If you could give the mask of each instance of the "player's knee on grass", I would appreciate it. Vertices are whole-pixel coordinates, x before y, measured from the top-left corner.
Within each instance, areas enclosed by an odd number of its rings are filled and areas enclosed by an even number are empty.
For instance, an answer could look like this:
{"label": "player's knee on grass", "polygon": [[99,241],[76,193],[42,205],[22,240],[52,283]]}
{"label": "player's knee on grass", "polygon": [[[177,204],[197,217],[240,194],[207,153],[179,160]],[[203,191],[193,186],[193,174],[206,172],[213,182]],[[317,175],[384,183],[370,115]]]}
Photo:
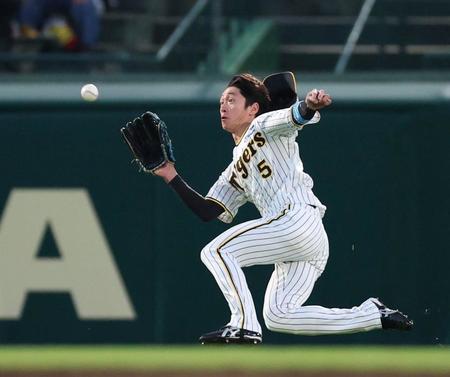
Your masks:
{"label": "player's knee on grass", "polygon": [[263,316],[265,324],[268,330],[273,331],[280,331],[279,328],[280,324],[279,321],[283,319],[283,317],[284,313],[278,308],[274,308],[269,306],[265,304],[263,310]]}
{"label": "player's knee on grass", "polygon": [[279,324],[278,324],[269,316],[264,315],[264,317],[265,325],[268,330],[276,332],[279,331]]}

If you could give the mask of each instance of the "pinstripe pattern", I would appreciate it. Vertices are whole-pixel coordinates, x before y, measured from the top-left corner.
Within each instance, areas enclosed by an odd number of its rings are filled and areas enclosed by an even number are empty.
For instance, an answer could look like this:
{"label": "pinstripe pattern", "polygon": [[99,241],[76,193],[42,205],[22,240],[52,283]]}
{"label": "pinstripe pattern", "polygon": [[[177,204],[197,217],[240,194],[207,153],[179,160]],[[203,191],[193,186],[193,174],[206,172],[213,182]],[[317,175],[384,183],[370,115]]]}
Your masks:
{"label": "pinstripe pattern", "polygon": [[[233,160],[209,191],[206,197],[219,201],[228,210],[220,215],[219,219],[225,222],[231,222],[240,207],[248,201],[253,202],[263,217],[269,217],[274,216],[292,203],[305,203],[319,207],[323,217],[326,208],[312,192],[313,182],[310,176],[303,171],[303,164],[300,158],[298,145],[295,140],[298,134],[299,127],[293,122],[290,109],[281,110],[264,114],[255,119],[244,135],[240,143],[233,149]],[[237,171],[235,165],[251,141],[259,131],[267,142],[261,147],[252,147],[257,151],[246,165],[249,175],[246,179]],[[272,175],[266,179],[261,176],[258,165],[263,160],[271,167]],[[238,190],[230,184],[230,177],[236,172],[236,181],[243,190]],[[318,120],[313,118],[309,123],[313,123]]]}
{"label": "pinstripe pattern", "polygon": [[[328,239],[321,220],[326,208],[312,192],[313,182],[310,176],[304,172],[296,138],[300,127],[293,122],[289,108],[262,115],[255,119],[233,151],[233,160],[209,191],[207,197],[220,203],[226,210],[218,218],[225,222],[231,222],[240,207],[248,201],[254,203],[262,217],[232,227],[205,246],[201,253],[201,259],[214,276],[230,307],[231,315],[229,325],[254,331],[261,332],[254,305],[242,268],[254,265],[274,264],[275,268],[266,291],[263,314],[267,328],[275,331],[309,335],[314,335],[365,331],[381,327],[380,315],[376,306],[369,300],[351,309],[330,309],[317,306],[302,306],[310,295],[316,281],[324,270],[328,257]],[[318,121],[318,113],[311,123]]]}
{"label": "pinstripe pattern", "polygon": [[277,263],[266,291],[263,314],[267,328],[273,331],[305,335],[315,335],[340,334],[366,331],[381,328],[379,309],[368,299],[362,305],[348,309],[326,308],[319,306],[302,306],[311,293],[316,280],[322,272],[307,261],[286,263]]}

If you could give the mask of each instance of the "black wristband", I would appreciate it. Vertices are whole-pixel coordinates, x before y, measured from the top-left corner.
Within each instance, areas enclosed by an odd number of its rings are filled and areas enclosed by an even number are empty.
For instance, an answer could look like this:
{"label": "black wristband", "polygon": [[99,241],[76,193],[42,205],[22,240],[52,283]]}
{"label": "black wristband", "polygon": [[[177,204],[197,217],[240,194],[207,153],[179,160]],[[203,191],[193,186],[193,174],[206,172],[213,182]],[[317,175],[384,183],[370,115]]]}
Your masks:
{"label": "black wristband", "polygon": [[311,120],[316,112],[316,110],[313,110],[308,107],[305,101],[300,101],[299,106],[299,110],[301,115],[303,119],[307,120]]}

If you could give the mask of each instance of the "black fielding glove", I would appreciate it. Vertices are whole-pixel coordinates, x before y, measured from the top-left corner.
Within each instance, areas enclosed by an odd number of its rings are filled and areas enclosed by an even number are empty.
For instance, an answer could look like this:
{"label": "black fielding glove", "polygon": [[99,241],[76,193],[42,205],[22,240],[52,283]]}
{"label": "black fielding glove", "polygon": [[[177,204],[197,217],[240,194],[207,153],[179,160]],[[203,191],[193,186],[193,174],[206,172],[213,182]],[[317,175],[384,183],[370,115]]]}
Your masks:
{"label": "black fielding glove", "polygon": [[171,140],[168,134],[167,128],[164,122],[159,118],[157,114],[150,112],[146,112],[140,116],[127,124],[119,130],[130,149],[141,170],[145,172],[154,174],[155,170],[161,167],[167,162],[175,163],[175,159]]}

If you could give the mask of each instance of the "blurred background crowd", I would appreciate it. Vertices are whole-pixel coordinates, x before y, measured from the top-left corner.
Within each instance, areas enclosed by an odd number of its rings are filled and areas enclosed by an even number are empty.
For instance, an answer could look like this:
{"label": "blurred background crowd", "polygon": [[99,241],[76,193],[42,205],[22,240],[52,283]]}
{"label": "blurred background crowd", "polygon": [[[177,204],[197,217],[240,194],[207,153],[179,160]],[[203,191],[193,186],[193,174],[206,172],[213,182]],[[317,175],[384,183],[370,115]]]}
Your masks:
{"label": "blurred background crowd", "polygon": [[433,71],[450,68],[450,0],[306,0],[302,1],[286,0],[273,1],[171,0],[2,0],[0,16],[0,70],[17,72],[42,71],[161,72],[215,72],[230,73],[251,67],[253,71],[297,70],[341,73],[345,71],[399,71],[406,70]]}

